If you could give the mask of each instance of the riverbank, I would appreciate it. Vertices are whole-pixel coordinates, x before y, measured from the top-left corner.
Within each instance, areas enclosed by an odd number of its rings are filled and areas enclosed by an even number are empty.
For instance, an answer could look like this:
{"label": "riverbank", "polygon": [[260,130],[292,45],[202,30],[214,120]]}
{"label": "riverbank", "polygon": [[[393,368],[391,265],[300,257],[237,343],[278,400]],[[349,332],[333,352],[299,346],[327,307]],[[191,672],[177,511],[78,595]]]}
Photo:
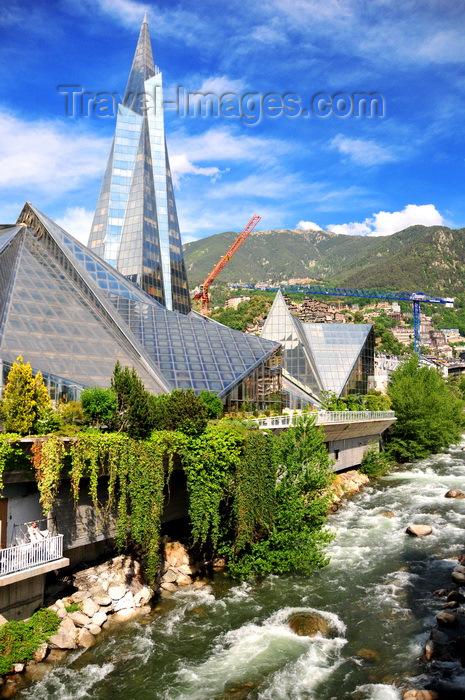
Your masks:
{"label": "riverbank", "polygon": [[[407,690],[424,688],[429,679],[420,658],[443,601],[433,594],[436,589],[451,587],[450,572],[463,548],[464,500],[443,498],[447,490],[463,486],[465,454],[457,449],[445,454],[437,455],[411,466],[400,467],[347,500],[327,521],[337,535],[329,547],[330,565],[310,576],[269,576],[259,582],[236,584],[225,573],[215,573],[214,584],[195,589],[191,584],[156,602],[151,613],[103,631],[98,643],[86,650],[73,650],[35,684],[20,691],[16,700],[73,700],[90,695],[94,700],[124,697],[167,700],[204,700],[239,698],[254,700],[400,700]],[[289,617],[302,613],[319,613],[331,620],[335,634],[329,638],[302,638],[289,629]],[[405,531],[410,524],[424,524],[433,527],[430,537],[410,538]]]}

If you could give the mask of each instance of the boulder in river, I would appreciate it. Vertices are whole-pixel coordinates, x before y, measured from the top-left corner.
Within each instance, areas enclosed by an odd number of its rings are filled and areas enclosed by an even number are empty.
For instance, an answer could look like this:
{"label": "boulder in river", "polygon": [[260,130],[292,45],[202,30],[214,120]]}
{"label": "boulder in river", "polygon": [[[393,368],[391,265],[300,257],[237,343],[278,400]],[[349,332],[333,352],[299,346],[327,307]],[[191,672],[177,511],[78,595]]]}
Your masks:
{"label": "boulder in river", "polygon": [[418,524],[419,525],[409,525],[406,530],[406,533],[412,536],[418,537],[427,536],[432,534],[432,530],[431,526]]}
{"label": "boulder in river", "polygon": [[396,517],[396,515],[393,511],[389,511],[389,510],[387,511],[383,511],[379,514],[382,516],[390,519]]}
{"label": "boulder in river", "polygon": [[381,657],[380,653],[373,649],[368,649],[364,648],[366,649],[361,649],[357,651],[357,657],[369,662],[375,662],[380,661]]}
{"label": "boulder in river", "polygon": [[327,619],[317,613],[296,613],[289,618],[289,625],[293,632],[298,635],[311,637],[315,636],[319,633],[324,637],[332,637],[332,631],[331,626]]}
{"label": "boulder in river", "polygon": [[465,499],[465,493],[462,491],[458,489],[451,489],[445,494],[445,498],[461,499]]}
{"label": "boulder in river", "polygon": [[448,612],[440,612],[436,617],[437,622],[439,626],[445,627],[449,627],[457,625],[457,620],[456,615]]}
{"label": "boulder in river", "polygon": [[438,700],[439,696],[435,691],[422,689],[412,689],[403,694],[403,700]]}

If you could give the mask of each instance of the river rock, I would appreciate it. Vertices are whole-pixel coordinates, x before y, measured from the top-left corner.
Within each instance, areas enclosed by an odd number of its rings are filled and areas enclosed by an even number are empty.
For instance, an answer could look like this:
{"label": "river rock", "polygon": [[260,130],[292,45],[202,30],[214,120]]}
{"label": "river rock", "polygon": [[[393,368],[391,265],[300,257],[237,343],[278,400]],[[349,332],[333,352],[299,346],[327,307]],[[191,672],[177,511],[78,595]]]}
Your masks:
{"label": "river rock", "polygon": [[442,606],[442,609],[446,610],[449,609],[454,609],[458,607],[459,605],[459,603],[455,600],[451,600],[447,602]]}
{"label": "river rock", "polygon": [[18,673],[18,674],[23,672],[25,667],[25,664],[21,663],[16,663],[13,665],[13,669],[14,673]]}
{"label": "river rock", "polygon": [[43,661],[47,655],[48,649],[48,644],[45,642],[38,647],[34,653],[33,657],[33,661],[37,663],[39,663]]}
{"label": "river rock", "polygon": [[430,636],[425,645],[424,659],[428,662],[434,660],[445,661],[449,661],[451,658],[450,652],[448,646],[448,636],[443,632],[435,628],[431,630]]}
{"label": "river rock", "polygon": [[417,690],[412,689],[403,694],[403,700],[438,700],[439,696],[435,691],[421,689]]}
{"label": "river rock", "polygon": [[95,643],[95,639],[89,630],[83,628],[78,631],[77,637],[77,642],[79,647],[84,648],[88,648],[92,647]]}
{"label": "river rock", "polygon": [[107,615],[106,613],[102,611],[97,611],[93,616],[91,620],[91,624],[94,625],[101,627],[104,625],[107,620]]}
{"label": "river rock", "polygon": [[68,614],[65,608],[59,608],[57,612],[57,615],[59,619],[65,619],[68,615]]}
{"label": "river rock", "polygon": [[463,491],[456,489],[451,489],[445,494],[445,498],[461,499],[465,499],[465,494]]}
{"label": "river rock", "polygon": [[128,591],[122,598],[114,603],[114,611],[117,612],[124,609],[131,609],[135,607],[134,597],[131,591]]}
{"label": "river rock", "polygon": [[108,595],[98,595],[100,596],[95,596],[93,599],[96,604],[101,607],[106,607],[111,605],[112,603],[112,598]]}
{"label": "river rock", "polygon": [[2,615],[0,613],[0,626],[6,623],[7,623],[7,619]]}
{"label": "river rock", "polygon": [[419,525],[411,525],[406,528],[406,533],[412,536],[419,537],[431,535],[433,530],[430,526],[426,525],[422,525],[418,524]]}
{"label": "river rock", "polygon": [[21,680],[21,677],[18,673],[7,678],[2,688],[1,697],[4,698],[10,698],[14,696],[18,692]]}
{"label": "river rock", "polygon": [[436,616],[436,620],[439,626],[446,627],[450,627],[456,625],[457,619],[455,615],[451,613],[446,612],[442,612]]}
{"label": "river rock", "polygon": [[86,615],[90,618],[92,618],[95,613],[99,611],[99,606],[91,599],[93,598],[88,598],[83,601],[82,606],[82,613]]}
{"label": "river rock", "polygon": [[201,580],[197,580],[193,582],[193,587],[195,590],[198,589],[205,587],[207,585],[207,581]]}
{"label": "river rock", "polygon": [[165,544],[164,551],[164,559],[168,568],[173,567],[177,567],[183,565],[189,565],[190,560],[189,558],[189,554],[185,546],[179,542],[169,542]]}
{"label": "river rock", "polygon": [[126,587],[122,584],[118,584],[120,585],[110,586],[110,587],[108,591],[108,595],[111,597],[113,601],[117,601],[121,599],[125,596],[126,592]]}
{"label": "river rock", "polygon": [[177,577],[177,573],[172,569],[168,569],[166,573],[162,576],[162,581],[167,582],[175,582]]}
{"label": "river rock", "polygon": [[454,567],[453,571],[456,572],[460,573],[465,574],[465,566],[461,565],[463,564],[459,564]]}
{"label": "river rock", "polygon": [[85,599],[90,597],[90,593],[86,590],[79,590],[71,595],[71,601],[76,603],[81,602],[83,602]]}
{"label": "river rock", "polygon": [[87,629],[93,636],[96,636],[102,632],[102,631],[101,627],[95,624],[90,624]]}
{"label": "river rock", "polygon": [[465,596],[461,592],[457,590],[453,590],[448,593],[447,597],[447,601],[456,601],[459,603],[465,602]]}
{"label": "river rock", "polygon": [[332,630],[329,622],[322,616],[316,613],[298,613],[291,616],[287,622],[294,633],[300,636],[307,636],[312,637],[320,634],[324,637],[332,637]]}
{"label": "river rock", "polygon": [[455,571],[453,571],[451,575],[452,580],[456,583],[462,586],[465,586],[465,574]]}
{"label": "river rock", "polygon": [[24,678],[28,683],[37,682],[42,680],[46,673],[50,671],[51,669],[49,664],[39,663],[27,665],[24,674]]}
{"label": "river rock", "polygon": [[183,564],[177,568],[178,572],[187,575],[192,576],[194,573],[194,568],[187,564]]}
{"label": "river rock", "polygon": [[164,591],[173,592],[177,590],[177,586],[175,583],[167,582],[162,582],[161,587]]}
{"label": "river rock", "polygon": [[69,613],[69,617],[72,621],[77,627],[84,627],[90,623],[90,619],[88,616],[81,612],[74,612],[70,614]]}
{"label": "river rock", "polygon": [[370,662],[376,662],[381,659],[381,655],[376,650],[370,649],[359,649],[356,654],[358,657]]}
{"label": "river rock", "polygon": [[189,576],[185,574],[179,574],[176,580],[178,586],[183,586],[190,585],[192,582],[192,578]]}
{"label": "river rock", "polygon": [[382,516],[390,519],[396,517],[396,514],[392,511],[384,511],[379,514],[382,515]]}
{"label": "river rock", "polygon": [[146,604],[153,596],[153,591],[147,586],[143,586],[138,592],[134,594],[134,601],[136,606],[142,606]]}
{"label": "river rock", "polygon": [[122,622],[127,621],[133,618],[138,615],[138,611],[135,609],[126,609],[115,612],[111,617],[111,620],[115,622]]}
{"label": "river rock", "polygon": [[56,647],[59,649],[74,649],[77,647],[75,638],[76,636],[76,627],[70,617],[66,617],[61,623],[56,633],[49,638],[49,646]]}

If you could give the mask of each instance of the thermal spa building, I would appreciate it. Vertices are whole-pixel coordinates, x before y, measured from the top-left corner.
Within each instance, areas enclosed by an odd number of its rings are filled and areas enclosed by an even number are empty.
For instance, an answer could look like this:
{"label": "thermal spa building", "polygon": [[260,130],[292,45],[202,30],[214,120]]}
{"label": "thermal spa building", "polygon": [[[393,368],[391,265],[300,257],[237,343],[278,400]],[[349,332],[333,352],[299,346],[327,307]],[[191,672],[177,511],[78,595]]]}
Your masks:
{"label": "thermal spa building", "polygon": [[261,338],[279,342],[282,346],[283,397],[285,405],[291,408],[300,408],[309,403],[318,405],[324,391],[334,392],[339,398],[351,393],[365,394],[369,387],[369,379],[374,373],[374,336],[372,324],[348,324],[304,323],[291,313],[281,292],[278,292],[261,333]]}

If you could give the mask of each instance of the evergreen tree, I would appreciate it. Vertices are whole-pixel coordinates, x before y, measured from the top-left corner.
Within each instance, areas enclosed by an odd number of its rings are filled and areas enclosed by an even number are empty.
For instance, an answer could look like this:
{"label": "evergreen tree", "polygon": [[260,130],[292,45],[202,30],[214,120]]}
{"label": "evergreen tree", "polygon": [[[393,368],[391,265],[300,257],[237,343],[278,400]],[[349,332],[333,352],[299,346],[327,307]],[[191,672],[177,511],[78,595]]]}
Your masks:
{"label": "evergreen tree", "polygon": [[134,368],[124,367],[118,361],[115,365],[111,383],[111,387],[116,396],[116,429],[127,433],[132,437],[141,438],[147,437],[151,431],[153,426],[150,395],[145,389],[142,381],[138,376]]}
{"label": "evergreen tree", "polygon": [[397,420],[390,432],[388,450],[395,459],[403,462],[425,457],[431,453],[437,453],[460,439],[464,424],[463,408],[465,403],[435,368],[420,366],[418,357],[414,356],[393,372],[388,388],[388,394],[392,401],[392,408],[396,414]]}
{"label": "evergreen tree", "polygon": [[41,421],[45,425],[48,419],[53,413],[53,405],[43,381],[43,377],[40,371],[34,376],[29,362],[25,363],[20,355],[13,364],[9,373],[2,406],[2,412],[4,417],[5,429],[9,432],[15,432],[22,435],[35,434],[40,427]]}

